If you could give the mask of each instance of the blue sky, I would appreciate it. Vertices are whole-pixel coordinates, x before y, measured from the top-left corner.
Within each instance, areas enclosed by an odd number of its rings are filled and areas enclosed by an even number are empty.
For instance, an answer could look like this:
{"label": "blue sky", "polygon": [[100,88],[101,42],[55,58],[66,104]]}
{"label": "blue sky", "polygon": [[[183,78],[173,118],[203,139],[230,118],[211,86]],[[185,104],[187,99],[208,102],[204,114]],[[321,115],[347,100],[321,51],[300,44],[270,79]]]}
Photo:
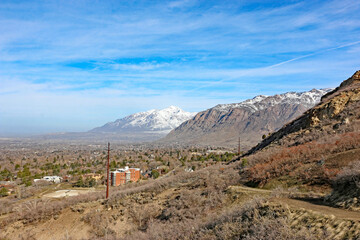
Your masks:
{"label": "blue sky", "polygon": [[314,88],[334,87],[360,69],[360,2],[356,0],[322,1],[235,1],[198,1],[194,0],[166,1],[50,1],[14,1],[0,0],[0,135],[25,134],[66,131],[84,131],[135,112],[176,105],[188,111],[200,111],[220,103],[239,102],[260,94],[269,95],[291,91],[305,91]]}

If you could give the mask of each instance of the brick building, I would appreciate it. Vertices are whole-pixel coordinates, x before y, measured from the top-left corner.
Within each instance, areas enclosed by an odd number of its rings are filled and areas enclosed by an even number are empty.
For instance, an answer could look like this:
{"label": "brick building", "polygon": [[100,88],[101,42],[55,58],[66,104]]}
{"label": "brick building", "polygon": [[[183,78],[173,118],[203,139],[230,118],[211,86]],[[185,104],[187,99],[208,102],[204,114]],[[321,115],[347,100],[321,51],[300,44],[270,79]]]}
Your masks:
{"label": "brick building", "polygon": [[113,170],[110,174],[111,185],[114,186],[118,186],[126,183],[132,181],[130,182],[135,182],[139,180],[140,178],[140,169],[138,168],[130,168],[127,166],[124,168],[118,169],[114,171]]}

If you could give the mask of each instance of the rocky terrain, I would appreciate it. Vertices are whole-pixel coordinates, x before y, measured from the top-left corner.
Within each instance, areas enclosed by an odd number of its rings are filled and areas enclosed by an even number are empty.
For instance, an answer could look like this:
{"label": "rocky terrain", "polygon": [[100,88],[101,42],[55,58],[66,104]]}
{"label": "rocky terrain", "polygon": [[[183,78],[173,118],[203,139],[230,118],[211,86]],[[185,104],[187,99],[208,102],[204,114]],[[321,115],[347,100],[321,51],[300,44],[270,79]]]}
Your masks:
{"label": "rocky terrain", "polygon": [[221,104],[199,113],[193,118],[183,123],[168,134],[161,142],[168,143],[175,143],[222,146],[231,147],[237,146],[239,137],[241,137],[241,145],[243,149],[248,149],[258,143],[261,139],[263,135],[267,135],[277,130],[287,123],[299,116],[308,109],[319,103],[322,96],[332,90],[330,89],[324,89],[318,90],[314,89],[310,91],[298,93],[294,92],[271,96],[265,96],[261,95],[243,102],[234,104]]}

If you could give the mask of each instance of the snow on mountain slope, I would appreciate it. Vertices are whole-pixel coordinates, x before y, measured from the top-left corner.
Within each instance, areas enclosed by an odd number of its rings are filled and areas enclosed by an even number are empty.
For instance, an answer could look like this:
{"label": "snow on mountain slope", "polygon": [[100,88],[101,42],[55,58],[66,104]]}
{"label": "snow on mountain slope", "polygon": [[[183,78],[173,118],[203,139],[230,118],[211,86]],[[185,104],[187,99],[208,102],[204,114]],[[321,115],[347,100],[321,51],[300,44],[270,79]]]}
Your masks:
{"label": "snow on mountain slope", "polygon": [[181,123],[190,119],[196,115],[196,113],[187,112],[175,106],[170,106],[170,107],[160,110],[155,109],[143,112],[136,113],[106,124],[104,126],[93,129],[91,132],[109,132],[132,131],[147,131],[162,132],[166,133],[170,131],[180,125]]}
{"label": "snow on mountain slope", "polygon": [[309,91],[303,92],[288,92],[283,94],[279,94],[272,96],[259,95],[253,98],[254,99],[249,99],[239,103],[229,104],[219,104],[213,108],[220,111],[228,111],[233,108],[243,108],[252,112],[254,112],[265,109],[274,105],[287,103],[290,104],[301,104],[306,108],[310,108],[319,103],[322,96],[333,89],[329,88],[326,89],[313,89]]}

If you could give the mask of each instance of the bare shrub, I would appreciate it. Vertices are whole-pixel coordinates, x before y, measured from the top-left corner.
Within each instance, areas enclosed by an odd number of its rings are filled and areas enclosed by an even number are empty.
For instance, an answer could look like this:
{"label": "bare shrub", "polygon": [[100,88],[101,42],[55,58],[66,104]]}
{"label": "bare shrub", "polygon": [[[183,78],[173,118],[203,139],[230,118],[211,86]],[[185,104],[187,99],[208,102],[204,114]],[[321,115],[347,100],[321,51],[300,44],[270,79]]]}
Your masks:
{"label": "bare shrub", "polygon": [[48,204],[48,201],[45,201],[37,199],[25,202],[21,204],[14,209],[19,219],[23,219],[25,221],[30,222],[37,221],[44,217],[45,210]]}
{"label": "bare shrub", "polygon": [[300,231],[291,229],[289,222],[284,218],[273,219],[269,218],[262,218],[261,220],[252,225],[248,228],[248,232],[243,239],[248,240],[256,240],[260,239],[273,240],[289,239],[300,240],[306,240],[319,239],[312,235],[308,230],[304,228]]}
{"label": "bare shrub", "polygon": [[359,189],[360,189],[360,161],[358,160],[353,162],[348,165],[350,166],[344,168],[337,176],[335,180],[335,186],[342,186],[346,184],[349,184]]}
{"label": "bare shrub", "polygon": [[340,172],[337,177],[333,183],[333,189],[332,193],[325,198],[325,200],[339,207],[346,208],[353,208],[353,210],[360,210],[360,202],[357,200],[360,194],[360,161],[358,160],[351,163]]}
{"label": "bare shrub", "polygon": [[148,225],[149,222],[153,220],[156,216],[159,210],[156,206],[152,205],[146,205],[144,206],[139,205],[131,207],[128,211],[129,215],[131,216],[134,222],[137,226],[139,230],[145,231],[147,229]]}
{"label": "bare shrub", "polygon": [[124,239],[131,240],[162,240],[183,239],[197,239],[195,234],[195,230],[197,227],[197,222],[190,220],[171,222],[166,222],[166,223],[154,220],[149,223],[148,228],[146,232],[135,232],[130,235],[125,237]]}
{"label": "bare shrub", "polygon": [[48,181],[44,180],[39,180],[35,182],[34,181],[33,186],[39,189],[40,188],[46,186],[52,185],[52,183]]}
{"label": "bare shrub", "polygon": [[149,239],[153,240],[164,239],[250,239],[305,239],[316,239],[306,228],[300,230],[291,228],[287,218],[290,213],[281,208],[271,207],[268,203],[266,199],[256,198],[243,206],[235,206],[220,213],[209,214],[204,218],[188,219],[184,219],[180,221],[163,221],[155,219],[149,222],[146,232],[135,232],[124,239]]}
{"label": "bare shrub", "polygon": [[2,199],[0,197],[0,215],[6,214],[11,212],[15,203],[15,200],[13,199],[8,198]]}
{"label": "bare shrub", "polygon": [[22,199],[31,197],[35,195],[38,190],[38,189],[32,186],[28,187],[22,186],[18,186],[16,190],[16,196],[18,199]]}
{"label": "bare shrub", "polygon": [[256,198],[241,207],[237,206],[224,212],[219,216],[215,217],[207,222],[205,225],[200,226],[196,233],[199,239],[278,239],[317,239],[312,236],[310,232],[305,229],[299,231],[291,228],[288,220],[289,213],[280,207],[273,207],[269,205],[266,199],[260,198]]}
{"label": "bare shrub", "polygon": [[88,223],[91,227],[90,233],[95,237],[105,237],[106,240],[109,237],[113,237],[116,235],[115,231],[111,228],[110,227],[110,218],[109,214],[93,211],[84,216],[82,219],[84,222]]}

